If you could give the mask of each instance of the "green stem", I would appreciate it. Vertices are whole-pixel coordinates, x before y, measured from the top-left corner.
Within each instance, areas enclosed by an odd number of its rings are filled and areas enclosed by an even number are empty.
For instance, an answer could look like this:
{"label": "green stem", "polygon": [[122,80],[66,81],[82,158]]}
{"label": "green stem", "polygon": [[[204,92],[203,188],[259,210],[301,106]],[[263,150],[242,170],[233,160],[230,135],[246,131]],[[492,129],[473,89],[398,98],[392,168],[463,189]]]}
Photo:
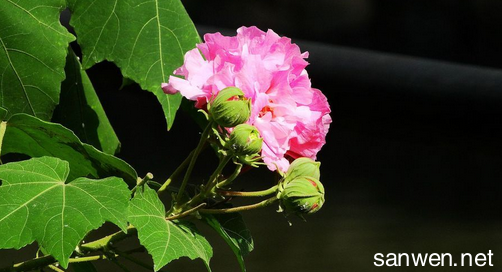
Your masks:
{"label": "green stem", "polygon": [[202,213],[215,214],[219,214],[232,213],[251,210],[265,207],[270,205],[277,201],[278,200],[275,196],[268,199],[255,204],[237,207],[232,208],[218,209],[204,209],[198,210]]}
{"label": "green stem", "polygon": [[195,150],[194,150],[190,152],[190,153],[187,157],[178,167],[171,175],[162,185],[157,191],[158,195],[162,194],[168,187],[174,178],[176,178],[185,168],[190,161],[191,163],[191,160],[194,154]]}
{"label": "green stem", "polygon": [[153,174],[149,173],[147,173],[143,179],[138,178],[138,180],[136,185],[131,191],[133,195],[136,192],[137,188],[142,186],[152,179],[153,179]]}
{"label": "green stem", "polygon": [[237,165],[234,171],[231,176],[230,176],[226,179],[224,181],[220,182],[216,185],[216,188],[222,188],[227,186],[231,184],[240,173],[243,167],[243,164],[239,163],[237,163]]}
{"label": "green stem", "polygon": [[217,168],[210,177],[208,181],[207,185],[205,188],[206,193],[207,193],[211,192],[214,186],[216,186],[218,179],[219,175],[220,175],[224,168],[232,158],[233,157],[226,155],[228,156],[225,156],[221,159],[219,164]]}
{"label": "green stem", "polygon": [[101,255],[87,256],[88,257],[71,258],[69,259],[69,263],[76,263],[87,262],[99,260],[109,259],[106,255],[102,254]]}
{"label": "green stem", "polygon": [[198,156],[204,145],[208,137],[208,135],[211,129],[211,123],[209,123],[206,127],[202,134],[199,142],[190,161],[190,163],[188,167],[181,185],[177,195],[176,198],[176,203],[180,202],[183,195],[184,190],[187,184],[196,161]]}
{"label": "green stem", "polygon": [[201,203],[201,204],[195,207],[178,214],[173,215],[168,217],[166,217],[166,220],[170,221],[185,217],[206,206],[208,204],[204,203]]}
{"label": "green stem", "polygon": [[[27,261],[15,264],[11,266],[0,269],[0,272],[9,272],[28,271],[35,270],[35,269],[43,267],[57,263],[57,261],[54,257],[50,255],[44,256]],[[104,255],[94,255],[96,256],[91,256],[75,258],[70,258],[68,263],[74,263],[94,261],[108,258]]]}
{"label": "green stem", "polygon": [[120,231],[102,238],[98,240],[81,245],[80,248],[84,250],[91,251],[91,252],[100,250],[106,247],[111,243],[117,242],[126,238],[136,233],[138,231],[133,226],[129,226],[127,229],[127,233]]}
{"label": "green stem", "polygon": [[230,191],[218,190],[217,193],[222,196],[233,197],[233,196],[240,197],[261,197],[269,195],[273,193],[277,192],[278,185],[276,185],[268,189],[260,191],[248,192]]}
{"label": "green stem", "polygon": [[0,272],[10,272],[25,271],[29,271],[55,263],[56,261],[53,256],[47,255],[49,256],[45,256],[37,258],[27,261],[15,264],[11,266],[0,269]]}
{"label": "green stem", "polygon": [[64,272],[64,270],[60,269],[57,267],[53,265],[48,265],[48,267],[54,271],[59,272]]}
{"label": "green stem", "polygon": [[217,183],[217,179],[221,172],[229,161],[231,160],[231,156],[226,156],[221,159],[219,164],[217,168],[210,177],[203,191],[202,191],[186,203],[182,205],[181,205],[174,209],[176,211],[183,211],[183,210],[194,206],[200,204],[201,201],[205,199],[212,190],[216,183]]}

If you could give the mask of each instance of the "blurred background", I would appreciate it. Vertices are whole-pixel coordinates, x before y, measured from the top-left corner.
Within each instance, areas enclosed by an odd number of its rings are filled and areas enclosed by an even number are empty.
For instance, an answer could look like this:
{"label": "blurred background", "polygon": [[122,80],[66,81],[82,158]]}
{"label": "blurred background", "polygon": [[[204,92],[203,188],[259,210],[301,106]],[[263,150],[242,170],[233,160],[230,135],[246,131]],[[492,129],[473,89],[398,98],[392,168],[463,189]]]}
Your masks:
{"label": "blurred background", "polygon": [[[296,218],[290,218],[292,225],[272,208],[245,213],[244,217],[254,237],[255,249],[245,260],[249,271],[452,271],[500,271],[502,264],[502,153],[502,39],[502,2],[497,0],[447,0],[425,1],[378,0],[332,0],[302,1],[295,0],[215,1],[182,0],[201,34],[218,31],[233,36],[237,27],[255,25],[264,30],[269,28],[282,35],[289,37],[305,51],[310,51],[308,71],[314,87],[321,89],[330,101],[333,121],[326,144],[319,154],[322,174],[321,179],[326,188],[327,203],[319,213],[308,217],[306,223]],[[90,69],[89,73],[107,113],[122,143],[121,157],[133,165],[141,176],[150,171],[161,181],[169,175],[196,144],[201,129],[181,110],[171,132],[166,132],[162,111],[154,96],[133,85],[117,92],[121,84],[118,70],[113,64],[103,63]],[[461,253],[487,253],[492,250],[494,267],[404,267],[394,268],[373,266],[375,253],[451,253],[458,263]],[[213,271],[238,271],[239,267],[227,245],[207,228],[202,227],[214,247]],[[273,176],[264,169],[244,175],[240,185],[247,190],[269,188],[273,181]],[[202,262],[193,263],[182,259],[167,266],[164,271],[205,271]],[[213,165],[211,152],[203,154],[208,161],[198,165],[201,175]]]}

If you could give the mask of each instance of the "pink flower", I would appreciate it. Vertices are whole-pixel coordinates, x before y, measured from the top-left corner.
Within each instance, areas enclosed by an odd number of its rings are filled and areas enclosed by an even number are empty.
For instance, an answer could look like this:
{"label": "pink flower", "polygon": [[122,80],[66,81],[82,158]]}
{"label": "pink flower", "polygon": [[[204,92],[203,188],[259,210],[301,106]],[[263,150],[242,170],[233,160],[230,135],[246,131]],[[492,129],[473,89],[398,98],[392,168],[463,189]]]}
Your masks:
{"label": "pink flower", "polygon": [[162,88],[168,94],[179,92],[185,97],[196,102],[196,107],[202,108],[222,89],[232,86],[240,88],[248,99],[252,99],[252,112],[248,124],[254,125],[259,131],[264,141],[261,155],[270,170],[288,171],[289,159],[300,157],[308,157],[314,159],[325,142],[325,137],[331,123],[330,108],[325,96],[318,90],[311,87],[311,83],[306,71],[308,52],[302,53],[296,44],[292,44],[289,38],[281,37],[271,30],[264,32],[255,27],[242,27],[237,30],[237,36],[231,37],[224,36],[218,33],[204,35],[205,43],[198,44],[196,48],[186,53],[184,65],[174,71],[175,75],[184,77],[171,76],[168,84],[163,83]]}

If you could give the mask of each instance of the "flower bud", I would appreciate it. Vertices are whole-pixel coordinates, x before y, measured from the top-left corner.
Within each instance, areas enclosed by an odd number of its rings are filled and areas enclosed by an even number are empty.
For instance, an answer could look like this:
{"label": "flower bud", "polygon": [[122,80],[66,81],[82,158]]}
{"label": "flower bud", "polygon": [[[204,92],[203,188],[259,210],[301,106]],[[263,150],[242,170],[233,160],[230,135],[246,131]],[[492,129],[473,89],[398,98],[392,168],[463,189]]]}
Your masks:
{"label": "flower bud", "polygon": [[253,126],[246,124],[240,124],[235,127],[231,133],[229,139],[226,144],[228,149],[232,150],[238,155],[251,155],[256,154],[260,152],[262,147],[263,139],[261,139],[258,130]]}
{"label": "flower bud", "polygon": [[320,179],[320,162],[317,162],[309,158],[305,157],[300,157],[302,158],[298,158],[292,162],[286,174],[285,180],[287,181],[295,179],[295,178],[305,176],[312,177],[318,180]]}
{"label": "flower bud", "polygon": [[302,176],[289,181],[290,182],[283,182],[282,188],[279,189],[279,194],[278,196],[281,202],[281,207],[288,213],[305,214],[311,214],[316,212],[321,208],[324,203],[324,187],[318,179],[311,177]]}
{"label": "flower bud", "polygon": [[223,127],[234,127],[240,124],[244,123],[249,119],[251,110],[251,105],[250,100],[244,97],[244,93],[238,88],[234,87],[229,87],[220,91],[216,97],[210,105],[209,110],[210,117],[218,124]]}

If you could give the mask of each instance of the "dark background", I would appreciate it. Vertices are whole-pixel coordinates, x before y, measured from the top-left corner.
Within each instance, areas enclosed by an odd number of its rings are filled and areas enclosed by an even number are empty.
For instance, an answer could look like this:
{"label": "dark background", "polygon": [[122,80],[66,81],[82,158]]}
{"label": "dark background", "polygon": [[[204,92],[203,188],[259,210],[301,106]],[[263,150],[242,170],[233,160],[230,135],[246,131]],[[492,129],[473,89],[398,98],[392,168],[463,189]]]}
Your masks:
{"label": "dark background", "polygon": [[[321,89],[330,101],[333,121],[325,146],[319,154],[327,201],[319,213],[308,217],[306,222],[291,217],[292,225],[272,208],[248,212],[244,216],[255,239],[255,250],[245,259],[249,271],[500,271],[502,264],[502,221],[500,196],[502,192],[502,140],[502,62],[502,2],[498,0],[405,1],[399,0],[333,0],[299,1],[295,0],[215,1],[183,0],[186,8],[201,33],[219,31],[233,36],[237,27],[255,25],[264,30],[268,28],[291,38],[310,54],[308,70],[314,87]],[[104,63],[91,68],[89,73],[110,119],[122,143],[121,157],[132,164],[141,176],[150,170],[160,181],[168,176],[196,144],[199,128],[186,113],[180,111],[172,131],[166,133],[162,111],[154,96],[133,86],[117,91],[121,83],[118,70],[111,64]],[[422,267],[378,268],[373,265],[373,255],[379,253],[452,253],[455,262],[459,262],[460,253],[487,253],[492,250],[494,267]],[[237,263],[223,241],[211,234],[210,241],[216,250],[212,263],[214,271],[238,271]],[[268,188],[274,178],[264,170],[245,175],[241,184],[246,189]],[[180,260],[168,265],[164,271],[204,271],[203,263]],[[203,155],[210,162],[197,165],[202,168],[214,165],[208,152]]]}

